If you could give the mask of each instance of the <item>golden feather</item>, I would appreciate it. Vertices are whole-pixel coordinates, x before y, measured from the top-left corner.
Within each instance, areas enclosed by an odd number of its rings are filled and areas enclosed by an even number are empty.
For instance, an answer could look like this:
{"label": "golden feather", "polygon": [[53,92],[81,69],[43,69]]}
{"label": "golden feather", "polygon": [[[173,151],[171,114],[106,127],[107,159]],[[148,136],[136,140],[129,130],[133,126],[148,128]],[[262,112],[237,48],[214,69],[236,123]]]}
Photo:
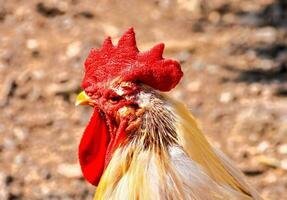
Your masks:
{"label": "golden feather", "polygon": [[246,199],[251,199],[256,198],[257,199],[261,199],[257,193],[243,180],[243,174],[233,166],[233,164],[218,150],[213,149],[204,136],[201,130],[199,129],[195,119],[192,115],[188,110],[186,106],[174,100],[170,99],[170,102],[172,102],[172,107],[177,114],[178,118],[177,127],[180,145],[183,147],[190,157],[193,160],[197,162],[206,169],[209,174],[216,182],[228,185],[235,190],[242,192],[246,194]]}

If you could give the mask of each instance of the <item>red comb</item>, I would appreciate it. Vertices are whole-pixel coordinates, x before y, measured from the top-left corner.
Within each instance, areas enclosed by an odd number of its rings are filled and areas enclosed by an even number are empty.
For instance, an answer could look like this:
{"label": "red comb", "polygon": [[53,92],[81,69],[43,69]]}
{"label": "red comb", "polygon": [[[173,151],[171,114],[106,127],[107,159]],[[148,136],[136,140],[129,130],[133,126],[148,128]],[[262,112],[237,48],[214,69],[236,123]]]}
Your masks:
{"label": "red comb", "polygon": [[116,46],[113,45],[110,37],[107,38],[100,49],[92,49],[85,62],[86,73],[82,85],[85,90],[90,92],[94,92],[102,88],[107,83],[114,80],[116,77],[123,81],[141,82],[154,88],[161,91],[169,91],[177,85],[183,74],[181,70],[180,65],[177,61],[163,58],[162,55],[164,47],[164,44],[159,44],[153,47],[150,51],[140,53],[136,45],[134,29],[130,28],[120,39]]}

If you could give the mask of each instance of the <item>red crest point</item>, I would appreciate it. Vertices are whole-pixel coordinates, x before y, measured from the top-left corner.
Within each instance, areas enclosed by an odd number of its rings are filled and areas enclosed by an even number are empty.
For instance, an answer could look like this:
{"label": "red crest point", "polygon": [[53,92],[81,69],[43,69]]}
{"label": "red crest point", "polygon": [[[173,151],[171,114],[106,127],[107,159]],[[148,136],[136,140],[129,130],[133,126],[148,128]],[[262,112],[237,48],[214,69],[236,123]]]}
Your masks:
{"label": "red crest point", "polygon": [[123,81],[140,82],[160,91],[169,91],[177,85],[183,75],[180,65],[177,61],[163,58],[162,55],[164,48],[164,44],[162,43],[155,46],[150,50],[146,52],[139,52],[139,51],[136,45],[135,34],[133,28],[130,28],[120,39],[117,45],[115,47],[113,44],[110,37],[106,38],[101,48],[91,50],[85,62],[85,76],[81,86],[88,92],[95,92],[103,88],[108,83],[112,81],[116,78],[119,78]]}

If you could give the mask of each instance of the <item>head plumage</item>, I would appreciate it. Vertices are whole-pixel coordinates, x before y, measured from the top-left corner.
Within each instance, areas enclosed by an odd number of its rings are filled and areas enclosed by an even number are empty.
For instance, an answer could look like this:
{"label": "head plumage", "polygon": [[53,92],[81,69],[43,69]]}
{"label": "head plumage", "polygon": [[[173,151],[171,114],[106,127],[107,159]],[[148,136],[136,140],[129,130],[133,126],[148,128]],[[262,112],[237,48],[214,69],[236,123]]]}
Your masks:
{"label": "head plumage", "polygon": [[123,81],[140,82],[150,86],[155,89],[162,91],[169,91],[177,85],[183,74],[181,70],[180,65],[177,61],[169,59],[164,59],[162,55],[164,48],[164,44],[159,44],[155,46],[150,50],[146,52],[139,52],[139,51],[136,45],[135,34],[133,28],[130,28],[120,39],[116,46],[113,45],[110,36],[105,40],[101,48],[97,49],[92,49],[85,62],[85,75],[82,86],[87,92],[95,92],[103,87],[108,83],[116,79]]}

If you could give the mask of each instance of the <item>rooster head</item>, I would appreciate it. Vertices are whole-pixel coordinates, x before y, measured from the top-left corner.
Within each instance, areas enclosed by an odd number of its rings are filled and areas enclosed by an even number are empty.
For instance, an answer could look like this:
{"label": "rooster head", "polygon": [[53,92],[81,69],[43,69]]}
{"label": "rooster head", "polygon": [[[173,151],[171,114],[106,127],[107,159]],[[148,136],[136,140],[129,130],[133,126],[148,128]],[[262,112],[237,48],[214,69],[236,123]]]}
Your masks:
{"label": "rooster head", "polygon": [[179,63],[170,59],[164,59],[162,56],[164,44],[158,44],[149,51],[140,53],[136,45],[134,29],[130,28],[120,39],[117,45],[113,45],[110,36],[105,40],[101,48],[97,49],[92,49],[85,62],[85,75],[82,84],[83,91],[78,95],[76,105],[89,105],[94,108],[94,112],[83,134],[79,147],[79,160],[84,177],[93,185],[98,185],[100,179],[111,158],[113,153],[117,148],[126,143],[128,139],[128,135],[133,133],[141,124],[141,117],[145,111],[145,107],[142,98],[140,94],[143,87],[147,87],[162,91],[169,91],[177,85],[183,75]]}

